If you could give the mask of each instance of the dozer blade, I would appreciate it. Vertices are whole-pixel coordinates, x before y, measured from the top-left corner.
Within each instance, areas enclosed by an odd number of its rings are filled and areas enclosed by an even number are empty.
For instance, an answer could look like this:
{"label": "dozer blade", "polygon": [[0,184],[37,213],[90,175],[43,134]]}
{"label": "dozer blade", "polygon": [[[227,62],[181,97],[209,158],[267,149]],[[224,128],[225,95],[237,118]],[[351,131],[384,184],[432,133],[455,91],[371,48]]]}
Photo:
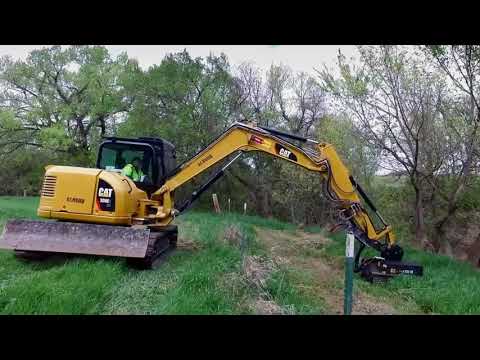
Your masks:
{"label": "dozer blade", "polygon": [[127,227],[106,225],[98,225],[94,224],[27,220],[11,220],[6,223],[0,242],[0,248],[6,249],[30,251],[38,251],[96,255],[141,258],[145,257],[149,240],[150,229],[136,229]]}

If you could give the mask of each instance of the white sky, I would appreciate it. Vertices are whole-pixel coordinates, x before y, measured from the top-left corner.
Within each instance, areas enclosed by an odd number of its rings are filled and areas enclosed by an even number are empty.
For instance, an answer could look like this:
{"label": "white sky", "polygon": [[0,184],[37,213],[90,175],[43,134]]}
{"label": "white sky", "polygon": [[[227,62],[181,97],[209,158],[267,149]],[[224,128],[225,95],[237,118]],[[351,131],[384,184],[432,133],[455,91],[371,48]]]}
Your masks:
{"label": "white sky", "polygon": [[[218,55],[222,52],[226,54],[232,66],[236,66],[246,61],[252,62],[264,70],[268,69],[272,63],[288,65],[293,71],[303,71],[314,74],[313,68],[321,69],[323,64],[334,66],[339,48],[347,58],[358,55],[355,45],[192,45],[107,45],[106,47],[114,57],[124,51],[132,58],[136,58],[141,66],[145,69],[154,64],[158,64],[167,53],[178,52],[186,49],[194,57],[205,57],[211,53]],[[0,45],[0,56],[9,55],[15,58],[25,59],[29,52],[34,49],[49,45]]]}

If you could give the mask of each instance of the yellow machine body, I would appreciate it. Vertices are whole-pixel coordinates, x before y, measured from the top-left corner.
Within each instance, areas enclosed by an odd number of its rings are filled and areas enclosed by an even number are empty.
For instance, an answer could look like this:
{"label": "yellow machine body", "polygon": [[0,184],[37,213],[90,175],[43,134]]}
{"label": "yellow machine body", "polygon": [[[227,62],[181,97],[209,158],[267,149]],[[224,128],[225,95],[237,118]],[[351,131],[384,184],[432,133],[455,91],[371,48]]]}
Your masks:
{"label": "yellow machine body", "polygon": [[[143,200],[148,200],[147,193],[137,188],[132,180],[120,174],[99,169],[64,166],[47,166],[37,214],[41,217],[68,221],[115,225],[132,225],[134,217],[137,213],[139,203]],[[113,199],[115,207],[111,211],[103,211],[99,203],[103,197]],[[106,189],[101,186],[102,180],[114,190]]]}

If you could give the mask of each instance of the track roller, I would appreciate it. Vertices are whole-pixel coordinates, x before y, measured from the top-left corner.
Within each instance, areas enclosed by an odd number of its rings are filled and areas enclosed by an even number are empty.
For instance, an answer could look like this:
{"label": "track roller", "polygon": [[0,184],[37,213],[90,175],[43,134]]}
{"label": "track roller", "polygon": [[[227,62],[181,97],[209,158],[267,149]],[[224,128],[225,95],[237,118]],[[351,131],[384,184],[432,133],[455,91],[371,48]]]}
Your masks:
{"label": "track roller", "polygon": [[151,230],[149,241],[145,257],[143,258],[127,258],[127,264],[132,267],[139,270],[146,270],[153,269],[159,264],[159,260],[176,248],[178,231],[177,226],[170,225],[164,227],[159,231]]}

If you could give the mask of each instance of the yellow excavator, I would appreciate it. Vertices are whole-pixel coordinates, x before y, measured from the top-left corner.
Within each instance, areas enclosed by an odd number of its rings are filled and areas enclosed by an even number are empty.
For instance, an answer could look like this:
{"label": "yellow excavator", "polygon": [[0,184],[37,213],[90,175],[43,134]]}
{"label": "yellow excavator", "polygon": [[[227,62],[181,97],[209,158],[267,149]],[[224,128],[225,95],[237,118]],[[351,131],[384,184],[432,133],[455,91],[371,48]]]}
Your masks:
{"label": "yellow excavator", "polygon": [[[145,269],[155,267],[161,257],[176,247],[177,227],[171,224],[174,218],[189,208],[195,200],[224,174],[226,169],[245,152],[260,151],[318,173],[325,197],[332,202],[337,210],[341,225],[346,231],[354,234],[359,243],[355,257],[355,271],[368,281],[382,281],[399,274],[422,276],[424,270],[420,265],[402,262],[403,250],[396,242],[392,229],[385,221],[361,187],[350,174],[332,145],[290,134],[277,130],[246,123],[236,122],[213,141],[189,160],[177,166],[174,145],[163,139],[142,137],[133,139],[113,137],[105,138],[99,148],[96,168],[88,168],[50,165],[46,167],[37,215],[54,221],[16,219],[6,222],[0,243],[0,248],[13,250],[19,258],[42,258],[53,253],[78,254],[124,257],[133,267]],[[193,178],[221,161],[227,163],[218,172],[192,194],[188,200],[178,206],[174,202],[174,194],[177,189]],[[136,158],[142,159],[142,178],[135,181],[122,174],[122,168]],[[359,196],[363,199],[382,223],[382,229],[376,229]],[[361,260],[361,254],[365,247],[374,248],[381,256]]]}

